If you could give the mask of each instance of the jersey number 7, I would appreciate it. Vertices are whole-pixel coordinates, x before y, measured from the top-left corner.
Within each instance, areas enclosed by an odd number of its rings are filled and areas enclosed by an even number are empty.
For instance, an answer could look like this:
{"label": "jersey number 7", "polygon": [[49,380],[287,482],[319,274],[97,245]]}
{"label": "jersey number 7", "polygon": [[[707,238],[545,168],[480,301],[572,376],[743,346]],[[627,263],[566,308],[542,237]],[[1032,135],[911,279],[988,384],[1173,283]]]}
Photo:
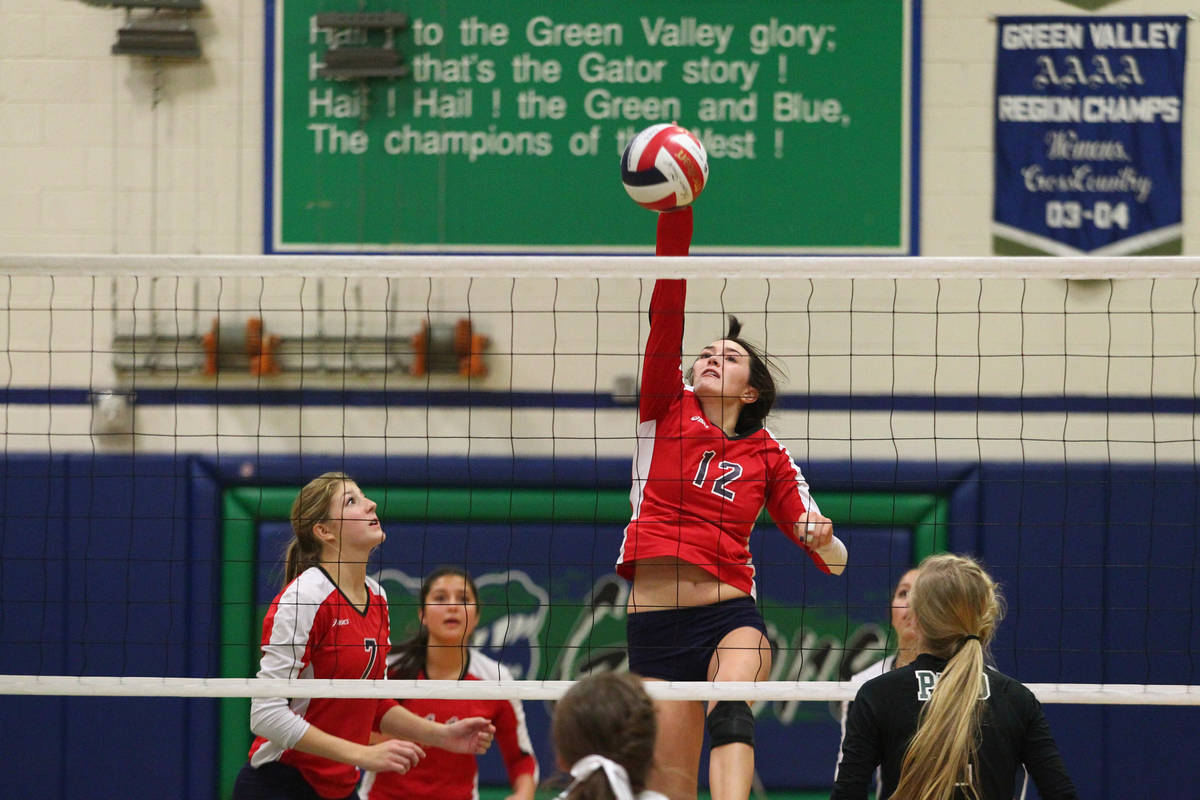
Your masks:
{"label": "jersey number 7", "polygon": [[368,652],[369,658],[367,665],[361,678],[366,679],[370,678],[373,667],[376,662],[378,652],[377,641],[373,638],[363,638],[364,649]]}

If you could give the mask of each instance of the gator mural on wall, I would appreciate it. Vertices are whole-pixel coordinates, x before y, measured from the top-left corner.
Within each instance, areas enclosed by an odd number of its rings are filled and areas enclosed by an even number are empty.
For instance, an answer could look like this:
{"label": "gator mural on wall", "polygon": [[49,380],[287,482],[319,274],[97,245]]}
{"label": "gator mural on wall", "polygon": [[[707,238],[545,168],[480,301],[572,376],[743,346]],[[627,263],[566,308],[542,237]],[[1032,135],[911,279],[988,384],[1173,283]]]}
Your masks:
{"label": "gator mural on wall", "polygon": [[[417,630],[416,602],[422,577],[444,564],[470,571],[480,590],[481,616],[473,644],[508,666],[517,679],[573,679],[591,669],[625,669],[625,604],[630,586],[613,572],[613,563],[629,513],[628,489],[536,489],[480,487],[383,487],[366,484],[363,491],[377,503],[388,537],[370,568],[388,591],[394,644]],[[948,514],[947,497],[936,493],[832,492],[817,496],[823,512],[838,521],[838,533],[848,544],[854,569],[839,577],[824,574],[768,520],[760,520],[751,536],[759,597],[774,653],[770,680],[837,680],[885,656],[891,644],[885,627],[892,584],[919,557],[944,546]],[[292,534],[286,517],[297,488],[255,487],[225,493],[225,557],[223,569],[223,676],[250,676],[256,669],[262,614],[280,586],[279,557]],[[767,786],[828,785],[837,754],[837,722],[828,704],[781,701],[756,705],[760,730],[759,773]],[[550,703],[525,703],[533,745],[548,770],[554,763],[549,741]],[[226,735],[221,741],[220,772],[228,783],[244,759],[248,742]],[[248,703],[228,698],[222,704],[223,730],[243,730]],[[481,762],[481,784],[500,785],[506,781],[500,758],[488,756]]]}
{"label": "gator mural on wall", "polygon": [[[480,620],[470,644],[505,664],[517,679],[573,680],[593,670],[623,670],[627,668],[625,622],[629,583],[615,574],[600,576],[581,603],[574,598],[551,598],[547,590],[521,570],[473,574],[480,596]],[[770,681],[838,680],[859,671],[887,654],[895,644],[886,626],[872,622],[854,622],[834,614],[804,614],[804,609],[763,599],[768,611],[766,622],[773,653]],[[412,632],[422,577],[386,568],[375,575],[388,592],[396,642]],[[820,718],[822,712],[811,703],[790,701],[756,705],[756,715],[770,717],[785,725],[804,718]],[[551,606],[573,609],[575,613],[549,614]]]}

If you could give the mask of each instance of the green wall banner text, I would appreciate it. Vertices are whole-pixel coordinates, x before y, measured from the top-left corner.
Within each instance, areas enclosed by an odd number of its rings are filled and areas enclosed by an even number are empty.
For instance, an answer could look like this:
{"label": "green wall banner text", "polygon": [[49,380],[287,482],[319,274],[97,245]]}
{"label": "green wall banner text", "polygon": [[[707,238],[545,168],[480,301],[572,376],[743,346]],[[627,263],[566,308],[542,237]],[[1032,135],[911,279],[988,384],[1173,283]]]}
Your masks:
{"label": "green wall banner text", "polygon": [[[787,0],[611,3],[592,0],[433,3],[429,0],[275,0],[268,24],[267,251],[272,252],[540,252],[646,253],[653,247],[654,217],[624,195],[618,158],[634,132],[658,122],[677,122],[700,136],[710,157],[710,181],[696,204],[695,253],[823,253],[906,254],[913,251],[910,229],[915,213],[912,64],[914,0]],[[395,49],[409,74],[398,78],[327,78],[328,66]],[[384,12],[402,12],[408,19],[402,29],[355,26],[353,17]]]}

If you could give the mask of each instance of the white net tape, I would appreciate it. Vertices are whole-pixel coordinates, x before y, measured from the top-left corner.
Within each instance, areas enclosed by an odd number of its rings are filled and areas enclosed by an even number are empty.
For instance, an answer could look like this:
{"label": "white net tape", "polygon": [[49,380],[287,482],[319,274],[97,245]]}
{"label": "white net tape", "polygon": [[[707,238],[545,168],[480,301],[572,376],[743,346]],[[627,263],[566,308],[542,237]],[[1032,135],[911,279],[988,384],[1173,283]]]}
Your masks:
{"label": "white net tape", "polygon": [[[0,675],[0,695],[37,695],[161,697],[417,698],[558,700],[575,681],[559,681],[333,680],[200,679],[140,677],[38,676]],[[687,701],[731,700],[752,701],[852,701],[859,687],[849,683],[826,681],[784,682],[677,682],[647,681],[647,692],[656,699]],[[1174,685],[1027,683],[1027,687],[1044,703],[1183,706],[1200,705],[1200,686]]]}
{"label": "white net tape", "polygon": [[882,279],[1023,278],[1085,280],[1193,277],[1200,273],[1200,261],[1192,257],[1012,258],[891,257],[867,258],[807,257],[695,257],[665,259],[649,256],[589,258],[565,256],[295,256],[87,255],[0,254],[0,274],[57,275],[294,277],[301,273],[353,278],[362,276],[467,278],[650,277],[835,279],[858,278]]}

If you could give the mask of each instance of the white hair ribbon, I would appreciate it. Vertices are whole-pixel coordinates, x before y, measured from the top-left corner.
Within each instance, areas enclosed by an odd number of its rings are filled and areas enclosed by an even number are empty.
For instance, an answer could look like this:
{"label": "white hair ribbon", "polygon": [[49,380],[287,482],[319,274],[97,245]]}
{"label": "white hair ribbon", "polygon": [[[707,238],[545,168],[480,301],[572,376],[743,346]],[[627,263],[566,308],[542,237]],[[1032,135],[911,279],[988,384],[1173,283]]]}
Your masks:
{"label": "white hair ribbon", "polygon": [[618,800],[635,800],[626,769],[621,765],[606,757],[596,754],[583,757],[570,768],[570,773],[574,780],[555,800],[565,800],[574,788],[593,774],[597,769],[603,769],[609,785]]}

